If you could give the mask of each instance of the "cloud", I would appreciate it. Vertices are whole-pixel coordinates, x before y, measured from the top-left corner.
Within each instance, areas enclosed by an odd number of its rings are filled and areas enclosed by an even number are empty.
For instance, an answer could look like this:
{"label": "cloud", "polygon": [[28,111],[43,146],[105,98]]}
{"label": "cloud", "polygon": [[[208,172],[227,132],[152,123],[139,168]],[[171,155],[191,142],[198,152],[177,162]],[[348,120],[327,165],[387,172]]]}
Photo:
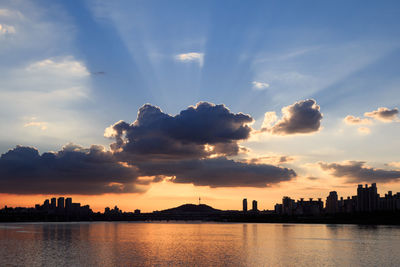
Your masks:
{"label": "cloud", "polygon": [[[64,56],[66,57],[49,58],[29,63],[23,67],[11,68],[4,74],[7,78],[0,81],[0,85],[4,88],[0,94],[3,98],[12,97],[16,103],[24,99],[29,98],[29,103],[35,103],[35,108],[41,102],[65,102],[71,99],[87,97],[89,91],[88,87],[90,74],[84,63],[71,56]],[[24,97],[18,95],[22,93]]]}
{"label": "cloud", "polygon": [[2,24],[0,24],[0,36],[2,35],[15,34],[16,32],[15,27],[10,25]]}
{"label": "cloud", "polygon": [[322,113],[320,112],[320,108],[313,99],[299,101],[291,105],[282,108],[283,117],[273,125],[271,122],[276,118],[276,114],[268,112],[268,116],[266,116],[269,122],[264,121],[263,125],[265,126],[272,125],[266,128],[262,128],[262,131],[268,131],[274,134],[281,135],[302,134],[316,132],[320,129],[320,123],[323,117]]}
{"label": "cloud", "polygon": [[[216,187],[227,187],[240,186],[263,187],[291,179],[297,175],[294,170],[279,167],[267,164],[256,164],[256,162],[239,162],[226,158],[230,156],[237,155],[241,149],[237,143],[250,137],[251,128],[247,125],[254,120],[248,115],[240,113],[235,114],[231,112],[223,105],[216,105],[205,102],[201,102],[182,111],[178,115],[172,116],[163,112],[158,107],[147,104],[140,108],[135,122],[131,124],[120,121],[106,129],[105,137],[114,138],[115,142],[111,144],[111,149],[120,161],[125,161],[138,167],[141,176],[164,176],[173,177],[170,181],[176,183],[190,183],[197,185]],[[281,162],[289,160],[289,157],[280,157]]]}
{"label": "cloud", "polygon": [[145,162],[138,165],[142,175],[161,175],[174,176],[170,181],[176,183],[190,183],[199,186],[222,187],[266,187],[284,181],[288,181],[297,176],[294,170],[266,164],[255,164],[239,162],[222,157],[217,158],[196,160],[169,161],[165,162]]}
{"label": "cloud", "polygon": [[385,165],[390,166],[394,166],[392,167],[400,168],[400,162],[391,162]]}
{"label": "cloud", "polygon": [[240,149],[237,142],[248,138],[251,130],[248,124],[254,120],[249,116],[241,113],[233,114],[223,105],[216,105],[205,102],[200,102],[196,106],[192,106],[180,112],[180,114],[173,116],[162,112],[160,108],[147,104],[140,108],[135,122],[130,124],[120,121],[106,129],[105,136],[110,138],[114,138],[115,142],[111,146],[112,150],[125,155],[122,157],[131,157],[134,161],[138,160],[203,158],[213,155],[237,155]]}
{"label": "cloud", "polygon": [[364,116],[370,117],[384,122],[391,122],[399,118],[398,117],[399,112],[398,108],[389,109],[385,107],[381,107],[377,109],[379,110],[375,110],[371,112],[368,112],[364,113]]}
{"label": "cloud", "polygon": [[252,158],[246,161],[249,163],[256,164],[262,163],[267,164],[282,164],[291,162],[295,160],[295,158],[290,156],[282,156],[275,155],[271,156],[265,156],[256,158]]}
{"label": "cloud", "polygon": [[262,125],[262,129],[268,129],[272,127],[274,123],[278,120],[278,118],[275,112],[266,112],[264,115],[264,119]]}
{"label": "cloud", "polygon": [[374,182],[378,181],[383,182],[387,182],[394,181],[400,178],[400,171],[396,170],[390,170],[378,169],[367,166],[365,166],[365,162],[359,161],[351,161],[344,163],[329,163],[319,162],[319,165],[323,170],[328,171],[335,177],[344,177],[348,178],[350,182]]}
{"label": "cloud", "polygon": [[37,127],[41,129],[42,130],[46,130],[47,128],[47,122],[42,122],[32,121],[27,123],[26,124],[25,122],[24,127]]}
{"label": "cloud", "polygon": [[182,62],[198,62],[199,66],[202,67],[204,62],[204,53],[192,52],[188,53],[185,53],[179,54],[175,56],[175,59]]}
{"label": "cloud", "polygon": [[267,83],[254,81],[252,83],[253,85],[253,89],[257,90],[261,90],[259,91],[267,89],[267,88],[271,86]]}
{"label": "cloud", "polygon": [[76,77],[78,78],[87,76],[90,74],[87,69],[83,62],[75,60],[72,56],[55,59],[50,58],[35,62],[27,66],[26,70],[31,73],[45,73],[49,75],[66,76],[71,78]]}
{"label": "cloud", "polygon": [[89,148],[84,148],[77,145],[69,144],[63,147],[61,151],[43,153],[41,156],[36,148],[30,147],[18,146],[1,155],[0,160],[0,193],[27,194],[83,194],[126,193],[140,192],[140,189],[135,184],[138,180],[137,169],[132,166],[118,162],[112,153],[105,151],[103,147],[94,145]]}
{"label": "cloud", "polygon": [[7,9],[2,8],[1,10],[0,8],[0,17],[7,18],[19,18],[21,19],[25,17],[23,16],[20,11]]}
{"label": "cloud", "polygon": [[371,131],[370,128],[366,127],[360,127],[357,129],[360,134],[365,135],[370,134]]}
{"label": "cloud", "polygon": [[[371,112],[366,112],[365,111],[364,116],[369,117],[371,118],[362,118],[351,115],[346,116],[343,120],[346,124],[351,125],[370,125],[374,122],[373,121],[372,119],[387,122],[399,121],[398,119],[398,115],[399,111],[397,108],[389,109],[385,107],[381,107],[377,109],[379,110],[375,110]],[[359,127],[358,132],[363,135],[370,134],[371,130],[367,127]]]}
{"label": "cloud", "polygon": [[[34,131],[20,131],[21,124],[12,118],[20,117],[24,118],[32,116],[39,117],[40,121],[55,126],[47,129],[49,135],[60,139],[54,145],[67,142],[71,140],[71,136],[82,135],[82,130],[87,131],[91,128],[83,128],[83,125],[87,126],[88,122],[83,122],[88,115],[83,112],[79,112],[76,108],[85,107],[79,105],[90,101],[91,90],[90,75],[86,66],[83,62],[71,56],[62,56],[64,57],[46,58],[30,62],[14,68],[10,67],[0,73],[0,112],[9,116],[2,116],[1,123],[9,125],[9,131],[4,131],[0,132],[0,139],[4,139],[15,140],[15,142],[23,142],[35,140],[35,138],[42,138],[40,132]],[[38,122],[29,120],[24,122],[25,127],[44,127],[44,123],[39,126]]]}
{"label": "cloud", "polygon": [[372,124],[372,121],[370,119],[366,118],[355,117],[351,115],[347,115],[343,120],[345,123],[350,125],[357,124]]}

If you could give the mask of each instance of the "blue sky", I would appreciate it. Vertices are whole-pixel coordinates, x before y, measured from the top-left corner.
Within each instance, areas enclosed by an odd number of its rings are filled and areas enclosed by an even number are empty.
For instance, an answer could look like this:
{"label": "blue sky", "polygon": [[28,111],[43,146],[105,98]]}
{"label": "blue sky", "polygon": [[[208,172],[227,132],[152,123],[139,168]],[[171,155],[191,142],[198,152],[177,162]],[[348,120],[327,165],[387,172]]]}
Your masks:
{"label": "blue sky", "polygon": [[[364,125],[347,124],[342,120],[349,115],[364,118],[364,113],[383,107],[394,109],[400,106],[400,3],[396,1],[249,1],[10,1],[1,1],[0,7],[0,122],[3,126],[0,135],[0,152],[4,153],[17,145],[34,146],[42,152],[59,150],[63,145],[71,142],[87,147],[93,144],[102,144],[107,148],[111,141],[103,136],[105,128],[120,120],[132,123],[136,118],[138,110],[145,102],[160,107],[163,112],[173,115],[200,101],[226,105],[233,113],[243,112],[252,116],[255,121],[252,127],[257,131],[261,129],[265,113],[273,111],[281,118],[281,109],[301,100],[314,98],[323,115],[320,128],[316,133],[285,136],[277,136],[267,133],[252,137],[240,144],[251,150],[248,155],[236,155],[236,159],[278,155],[293,156],[296,160],[284,166],[293,168],[304,177],[325,175],[313,167],[316,162],[366,161],[368,165],[378,168],[390,168],[388,164],[400,161],[398,155],[400,126],[396,117],[389,121],[374,119]],[[342,184],[336,180],[331,185]]]}

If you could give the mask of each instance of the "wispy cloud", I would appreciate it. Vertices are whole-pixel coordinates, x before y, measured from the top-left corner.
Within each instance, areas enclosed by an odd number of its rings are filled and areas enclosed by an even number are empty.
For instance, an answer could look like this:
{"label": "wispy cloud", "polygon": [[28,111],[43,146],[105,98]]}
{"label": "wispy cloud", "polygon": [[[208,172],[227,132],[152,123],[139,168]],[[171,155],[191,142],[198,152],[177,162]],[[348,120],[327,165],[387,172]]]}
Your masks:
{"label": "wispy cloud", "polygon": [[392,167],[400,168],[400,162],[391,162],[385,165],[390,166],[394,166]]}
{"label": "wispy cloud", "polygon": [[47,128],[47,122],[42,122],[33,121],[29,122],[25,124],[24,123],[24,127],[37,127],[41,129],[42,130],[46,130]]}
{"label": "wispy cloud", "polygon": [[22,13],[16,10],[12,10],[3,8],[1,9],[0,10],[0,17],[7,18],[19,18],[21,19],[25,17],[21,14]]}
{"label": "wispy cloud", "polygon": [[358,130],[359,133],[363,135],[371,134],[369,133],[371,132],[370,128],[366,127],[359,127]]}
{"label": "wispy cloud", "polygon": [[35,62],[27,67],[26,70],[30,72],[42,72],[40,73],[47,72],[53,74],[66,76],[66,75],[74,77],[81,77],[88,76],[89,73],[85,65],[81,62],[76,60],[72,57],[64,57],[66,58],[61,58],[57,60],[53,59],[47,59]]}
{"label": "wispy cloud", "polygon": [[252,83],[253,85],[253,89],[256,90],[264,90],[270,87],[271,86],[267,83],[263,82],[254,81]]}
{"label": "wispy cloud", "polygon": [[204,62],[204,53],[192,52],[188,53],[185,53],[179,54],[175,56],[176,60],[183,62],[196,62],[198,63],[200,67],[202,67]]}
{"label": "wispy cloud", "polygon": [[14,34],[16,31],[14,26],[4,24],[0,24],[0,35]]}
{"label": "wispy cloud", "polygon": [[343,120],[345,123],[350,125],[355,124],[371,124],[372,122],[371,120],[367,118],[363,118],[357,117],[351,115],[347,115]]}

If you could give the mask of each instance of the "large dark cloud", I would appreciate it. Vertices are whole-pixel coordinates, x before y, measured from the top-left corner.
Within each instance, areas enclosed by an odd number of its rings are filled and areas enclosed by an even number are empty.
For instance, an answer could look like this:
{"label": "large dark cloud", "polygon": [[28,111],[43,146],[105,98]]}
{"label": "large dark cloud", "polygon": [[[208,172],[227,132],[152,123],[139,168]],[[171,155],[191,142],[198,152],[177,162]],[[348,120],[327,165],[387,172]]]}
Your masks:
{"label": "large dark cloud", "polygon": [[385,182],[393,181],[399,179],[400,179],[400,170],[390,170],[378,169],[367,166],[365,166],[365,162],[359,161],[350,161],[344,164],[336,163],[326,163],[320,162],[319,164],[322,169],[331,172],[333,176],[340,177],[345,177],[349,178],[353,182],[374,182],[378,181]]}
{"label": "large dark cloud", "polygon": [[236,141],[248,139],[251,129],[247,124],[254,120],[249,116],[241,113],[236,114],[232,113],[223,105],[216,105],[205,102],[201,102],[180,112],[180,114],[173,116],[164,113],[157,107],[147,104],[140,108],[135,123],[129,124],[121,120],[107,129],[105,135],[109,137],[115,138],[115,142],[111,146],[112,150],[119,153],[124,159],[130,157],[131,160],[136,161],[162,159],[173,159],[204,158],[214,154],[227,155],[236,155],[239,151],[239,147]]}
{"label": "large dark cloud", "polygon": [[386,122],[390,122],[393,121],[398,118],[399,111],[398,108],[389,109],[385,107],[381,107],[371,112],[366,112],[364,115],[372,118]]}
{"label": "large dark cloud", "polygon": [[227,159],[226,156],[237,155],[240,149],[238,141],[247,139],[252,129],[247,125],[254,120],[248,115],[231,113],[224,105],[215,105],[210,103],[202,102],[195,106],[187,108],[174,117],[164,113],[157,107],[147,104],[140,108],[135,122],[131,124],[121,121],[106,129],[106,136],[115,138],[115,142],[111,146],[114,153],[121,161],[126,161],[137,166],[142,176],[174,176],[173,183],[191,183],[195,185],[201,185],[215,187],[228,187],[241,186],[264,187],[268,185],[291,179],[297,175],[293,170],[265,164],[250,164]]}
{"label": "large dark cloud", "polygon": [[217,158],[196,160],[167,161],[165,162],[150,162],[140,163],[138,166],[143,175],[158,175],[175,176],[171,181],[175,183],[190,183],[195,185],[215,187],[266,187],[284,181],[290,180],[297,175],[292,169],[284,168],[266,164],[257,164],[238,162],[222,157]]}
{"label": "large dark cloud", "polygon": [[92,146],[88,149],[75,145],[69,144],[60,151],[44,153],[41,156],[36,148],[19,146],[0,156],[0,193],[33,194],[88,194],[121,193],[137,192],[139,191],[135,184],[137,177],[137,173],[136,168],[119,163],[111,152],[105,152],[101,146]]}
{"label": "large dark cloud", "polygon": [[269,131],[274,134],[280,135],[301,134],[316,132],[320,129],[320,123],[323,117],[322,113],[320,112],[320,108],[313,99],[299,101],[282,109],[283,116],[281,120],[277,121],[272,127],[262,130],[265,131]]}

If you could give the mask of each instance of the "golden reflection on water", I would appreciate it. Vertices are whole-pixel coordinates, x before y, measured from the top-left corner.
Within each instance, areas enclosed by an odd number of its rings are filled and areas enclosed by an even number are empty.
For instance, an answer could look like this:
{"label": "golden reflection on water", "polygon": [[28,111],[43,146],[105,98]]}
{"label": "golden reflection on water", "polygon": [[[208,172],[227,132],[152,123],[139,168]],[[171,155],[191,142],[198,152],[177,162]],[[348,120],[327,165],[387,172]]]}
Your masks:
{"label": "golden reflection on water", "polygon": [[19,266],[339,266],[343,265],[362,266],[368,265],[383,266],[396,266],[400,260],[400,228],[387,226],[373,227],[363,227],[348,225],[305,225],[283,224],[241,224],[195,223],[48,223],[26,224],[0,224],[0,266],[14,265]]}

